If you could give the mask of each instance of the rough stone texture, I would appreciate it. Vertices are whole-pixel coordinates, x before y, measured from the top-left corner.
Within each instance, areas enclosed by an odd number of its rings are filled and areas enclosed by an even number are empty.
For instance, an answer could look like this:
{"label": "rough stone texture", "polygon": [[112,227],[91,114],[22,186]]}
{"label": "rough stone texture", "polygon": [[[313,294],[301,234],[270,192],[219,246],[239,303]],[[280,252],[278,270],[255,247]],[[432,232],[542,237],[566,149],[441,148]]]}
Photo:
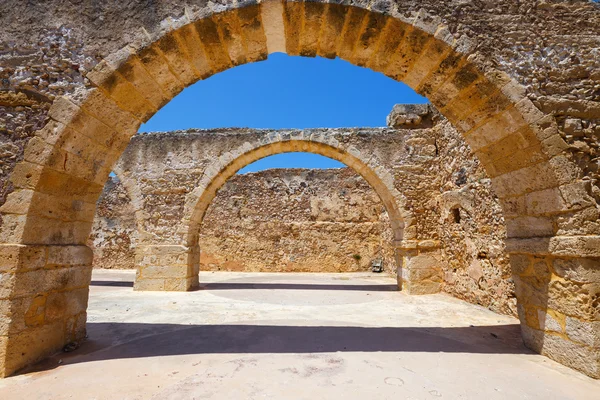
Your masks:
{"label": "rough stone texture", "polygon": [[[342,173],[333,170],[305,172],[278,170],[232,177],[219,191],[208,209],[200,230],[200,269],[260,271],[350,271],[367,269],[379,246],[384,249],[386,270],[395,273],[397,266],[392,249],[393,235],[376,194],[363,179],[347,169]],[[442,252],[438,258],[414,258],[417,267],[425,260],[442,268],[445,276],[428,284],[472,303],[482,305],[498,312],[516,315],[516,302],[508,257],[504,250],[506,231],[499,202],[491,190],[491,182],[458,133],[440,115],[427,111],[419,123],[410,125],[412,129],[396,130],[398,138],[387,142],[389,154],[397,154],[395,163],[406,205],[416,215],[409,229],[422,234],[418,238],[438,242]],[[207,164],[199,149],[210,155],[213,138],[209,131],[196,133],[156,134],[138,135],[116,168],[133,193],[143,192],[141,223],[164,241],[172,240],[181,222],[182,194],[192,185],[189,180],[201,173],[201,165]],[[138,239],[132,218],[133,210],[128,202],[122,202],[124,187],[114,177],[109,179],[100,201],[92,235],[95,246],[95,267],[110,268],[122,261],[121,269],[135,267],[130,245]],[[392,131],[364,129],[363,133],[383,141]],[[408,105],[396,108],[389,120],[415,111]],[[427,272],[418,267],[412,281],[427,281]],[[246,131],[252,135],[265,135],[260,131]],[[242,131],[230,130],[231,139]],[[179,136],[180,144],[173,143],[173,136]],[[352,258],[356,254],[362,256],[358,262]],[[431,106],[421,105],[420,109],[429,110]],[[227,135],[227,129],[214,134]]]}
{"label": "rough stone texture", "polygon": [[[524,86],[526,93],[543,112],[556,115],[561,134],[569,145],[568,151],[579,163],[592,184],[598,187],[598,149],[600,138],[600,63],[598,27],[600,23],[598,5],[587,0],[566,2],[530,0],[516,3],[511,0],[488,2],[466,2],[459,0],[445,2],[412,0],[399,2],[378,1],[372,9],[410,19],[420,13],[429,15],[431,19],[423,18],[423,28],[443,24],[447,30],[444,34],[460,39],[466,49],[474,53],[473,60],[485,70],[492,66],[506,73]],[[16,163],[22,159],[24,145],[45,122],[49,106],[56,96],[75,93],[77,89],[91,85],[85,76],[101,60],[130,44],[147,42],[146,31],[153,37],[164,31],[166,19],[179,23],[187,9],[188,15],[205,15],[230,8],[229,4],[188,1],[180,2],[156,1],[148,8],[144,2],[130,1],[83,4],[74,7],[61,1],[48,1],[41,3],[27,3],[6,0],[0,7],[4,27],[0,35],[0,75],[3,93],[0,97],[0,121],[2,172],[0,205],[12,188],[6,179]],[[348,3],[359,6],[364,4],[358,1]]]}
{"label": "rough stone texture", "polygon": [[392,245],[392,234],[385,208],[371,187],[359,176],[348,168],[336,170],[318,170],[278,169],[233,176],[220,190],[208,209],[200,231],[200,270],[217,270],[259,272],[346,272],[369,271],[373,260],[383,258],[386,271],[395,274],[396,265]]}
{"label": "rough stone texture", "polygon": [[492,189],[490,180],[477,159],[472,154],[470,149],[452,127],[447,124],[440,124],[441,133],[436,136],[440,161],[436,170],[436,179],[441,192],[435,200],[437,229],[442,246],[442,267],[444,271],[444,291],[475,304],[479,304],[501,313],[516,314],[516,301],[511,268],[505,246],[506,228],[500,203]]}
{"label": "rough stone texture", "polygon": [[410,128],[414,126],[426,127],[430,127],[439,120],[439,115],[434,108],[427,104],[396,104],[386,119],[387,126],[399,129],[406,128]]}
{"label": "rough stone texture", "polygon": [[[211,270],[266,272],[349,272],[370,270],[372,259],[383,258],[387,273],[395,274],[396,267],[392,245],[392,234],[385,208],[371,187],[359,176],[348,168],[328,170],[279,169],[233,176],[220,190],[208,209],[200,230],[200,270]],[[133,209],[124,187],[116,176],[109,178],[99,202],[89,245],[94,251],[94,268],[115,269],[135,269],[135,248],[137,233]]]}
{"label": "rough stone texture", "polygon": [[[393,236],[387,239],[387,245],[400,248],[436,236],[434,229],[427,229],[422,223],[438,224],[421,211],[413,217],[412,209],[424,198],[435,196],[436,192],[430,170],[435,164],[435,146],[406,147],[407,144],[419,142],[433,143],[435,139],[431,129],[396,130],[384,128],[367,129],[325,129],[274,131],[266,130],[232,129],[143,134],[135,137],[119,162],[115,170],[128,192],[134,206],[139,233],[137,266],[139,270],[136,288],[151,289],[153,280],[157,285],[164,285],[163,279],[167,279],[165,266],[170,265],[172,257],[160,258],[161,249],[172,249],[179,245],[182,258],[191,251],[197,254],[198,233],[206,211],[219,189],[236,170],[259,158],[287,151],[313,151],[348,163],[368,181],[380,197],[389,213]],[[438,291],[441,280],[440,265],[431,265],[431,272],[438,276]],[[181,271],[181,278],[187,279],[194,275],[195,265],[187,272]],[[260,191],[251,195],[268,205],[268,199],[260,199]],[[432,251],[439,252],[439,243],[433,239]],[[274,256],[266,250],[261,259],[269,259]],[[397,190],[404,185],[410,198]],[[235,221],[239,216],[229,214],[229,220]],[[302,221],[302,214],[290,217]],[[244,190],[236,196],[246,198]],[[154,256],[145,257],[149,250]],[[270,218],[266,212],[261,218]],[[366,159],[365,153],[374,154]],[[388,270],[395,270],[394,263]],[[230,208],[224,212],[234,213]],[[169,279],[177,278],[170,274]]]}
{"label": "rough stone texture", "polygon": [[[261,60],[275,50],[294,55],[339,57],[404,82],[427,98],[460,131],[488,174],[504,211],[510,255],[529,255],[534,266],[541,257],[549,265],[560,259],[576,259],[600,269],[600,230],[598,206],[597,153],[598,146],[600,5],[589,1],[493,1],[481,2],[447,1],[353,1],[343,5],[315,2],[206,2],[132,1],[72,4],[64,1],[26,2],[11,0],[0,3],[2,88],[8,99],[0,113],[5,130],[2,134],[2,194],[0,243],[16,253],[0,304],[2,310],[10,309],[18,288],[31,278],[24,266],[25,255],[14,249],[43,247],[47,252],[87,243],[96,203],[112,167],[139,126],[184,88],[197,80],[243,63]],[[534,275],[543,284],[532,297],[521,298],[523,333],[528,345],[538,350],[541,337],[545,354],[594,376],[600,376],[600,346],[582,347],[564,336],[541,330],[534,318],[526,318],[547,306],[573,317],[581,303],[570,302],[571,281],[561,285]],[[182,290],[193,287],[199,249],[185,245],[146,248],[145,263],[173,263],[179,277],[164,277],[157,287]],[[26,334],[42,343],[43,332],[51,332],[57,340],[39,346],[28,361],[15,361],[13,355],[22,353],[13,333],[0,336],[0,354],[9,354],[0,364],[0,374],[6,375],[25,363],[45,355],[70,334],[69,326],[44,323],[40,330],[28,325]],[[432,260],[430,242],[405,244],[407,262],[422,266],[421,254]],[[13,99],[26,89],[53,102],[48,111],[41,105],[36,109]],[[40,273],[29,283],[40,289],[25,296],[28,301],[51,294]],[[594,282],[581,299],[586,307],[598,308]],[[591,324],[598,320],[598,313],[584,313],[584,323]],[[428,275],[438,267],[427,270],[430,291],[439,283]],[[20,315],[6,317],[9,326],[17,326]],[[27,142],[29,135],[48,118],[48,123]],[[11,123],[16,119],[24,130],[17,134]],[[154,273],[164,272],[159,265],[153,265]],[[520,268],[511,261],[513,273]],[[18,84],[31,77],[32,83]],[[224,161],[235,155],[222,155]]]}
{"label": "rough stone texture", "polygon": [[116,176],[110,176],[98,201],[94,223],[88,244],[92,248],[94,255],[93,268],[116,269],[128,269],[135,268],[135,247],[137,235],[134,211],[131,201],[124,187]]}

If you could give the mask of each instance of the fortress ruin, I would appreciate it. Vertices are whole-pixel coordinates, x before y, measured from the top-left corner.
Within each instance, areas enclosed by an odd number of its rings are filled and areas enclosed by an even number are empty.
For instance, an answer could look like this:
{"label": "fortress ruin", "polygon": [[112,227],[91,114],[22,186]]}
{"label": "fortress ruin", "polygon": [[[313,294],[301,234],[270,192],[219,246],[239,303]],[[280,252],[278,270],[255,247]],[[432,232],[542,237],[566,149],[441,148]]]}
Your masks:
{"label": "fortress ruin", "polygon": [[[66,3],[62,1],[27,2],[10,0],[0,3],[0,79],[0,376],[6,376],[86,337],[86,315],[93,251],[87,246],[98,199],[112,170],[120,176],[134,207],[138,233],[136,290],[186,291],[197,287],[200,256],[198,241],[202,220],[217,191],[242,166],[271,154],[293,151],[314,152],[342,161],[367,180],[387,210],[402,290],[411,293],[435,293],[453,280],[465,298],[489,295],[501,309],[510,296],[509,278],[513,282],[524,344],[533,350],[595,378],[600,378],[600,194],[598,152],[600,141],[600,10],[597,2],[585,0],[561,1],[393,1],[385,0],[330,2],[320,1],[136,1]],[[264,60],[273,52],[310,57],[340,58],[403,82],[430,101],[447,121],[430,130],[455,129],[458,136],[445,145],[423,129],[331,129],[260,131],[242,129],[170,133],[164,147],[187,150],[201,136],[200,161],[168,155],[136,133],[139,127],[183,89],[201,79],[242,64]],[[464,258],[443,263],[445,255],[463,251],[457,238],[463,209],[474,217],[474,225],[465,230]],[[501,287],[475,287],[462,272],[466,267],[479,283],[495,278]],[[151,165],[139,187],[127,182],[144,165]],[[507,238],[485,243],[488,237],[502,231],[504,225]],[[148,164],[145,154],[166,161],[159,165]],[[161,192],[163,174],[170,174],[168,190]],[[164,218],[146,212],[149,205],[156,206]],[[169,217],[178,222],[176,232],[170,232]],[[401,123],[414,123],[419,118],[407,117]],[[474,191],[460,191],[472,183]],[[497,202],[481,202],[496,195]],[[168,134],[148,135],[157,140]]]}

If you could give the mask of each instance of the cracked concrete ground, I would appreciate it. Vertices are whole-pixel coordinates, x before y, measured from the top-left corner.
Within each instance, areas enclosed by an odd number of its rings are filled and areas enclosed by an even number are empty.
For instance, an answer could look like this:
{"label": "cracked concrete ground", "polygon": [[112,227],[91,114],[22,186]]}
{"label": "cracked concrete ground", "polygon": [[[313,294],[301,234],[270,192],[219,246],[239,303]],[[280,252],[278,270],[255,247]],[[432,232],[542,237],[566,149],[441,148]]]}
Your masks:
{"label": "cracked concrete ground", "polygon": [[395,280],[383,274],[287,274],[202,272],[203,290],[188,293],[132,292],[133,271],[100,271],[94,271],[88,314],[88,340],[76,351],[59,354],[25,373],[0,381],[0,399],[312,399],[325,398],[364,399],[598,399],[600,383],[524,348],[520,339],[518,320],[461,301],[446,295],[409,296],[395,290]]}

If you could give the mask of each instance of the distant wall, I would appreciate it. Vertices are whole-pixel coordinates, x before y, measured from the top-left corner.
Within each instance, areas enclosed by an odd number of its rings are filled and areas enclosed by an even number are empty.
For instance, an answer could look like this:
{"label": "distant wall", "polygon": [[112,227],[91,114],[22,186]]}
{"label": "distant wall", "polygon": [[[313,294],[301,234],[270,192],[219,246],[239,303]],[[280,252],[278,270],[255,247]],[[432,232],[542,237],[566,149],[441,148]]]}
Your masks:
{"label": "distant wall", "polygon": [[[278,169],[234,176],[225,184],[211,204],[203,221],[200,239],[201,270],[253,271],[277,271],[344,272],[369,270],[372,260],[382,258],[389,273],[396,273],[391,244],[392,234],[386,211],[373,189],[358,175],[348,168],[330,170]],[[94,250],[94,268],[135,269],[134,249],[137,239],[133,208],[122,184],[116,177],[110,177],[99,202],[90,243]]]}
{"label": "distant wall", "polygon": [[134,211],[131,201],[119,179],[114,176],[110,176],[98,201],[94,222],[88,244],[94,251],[94,268],[129,269],[135,268],[135,256],[134,252],[137,234]]}
{"label": "distant wall", "polygon": [[373,259],[384,258],[385,266],[391,273],[395,271],[390,224],[383,205],[374,191],[367,182],[349,168],[324,170],[278,169],[233,176],[219,192],[207,212],[200,233],[201,270],[259,271],[280,272],[284,271],[327,272],[343,272],[368,270]]}

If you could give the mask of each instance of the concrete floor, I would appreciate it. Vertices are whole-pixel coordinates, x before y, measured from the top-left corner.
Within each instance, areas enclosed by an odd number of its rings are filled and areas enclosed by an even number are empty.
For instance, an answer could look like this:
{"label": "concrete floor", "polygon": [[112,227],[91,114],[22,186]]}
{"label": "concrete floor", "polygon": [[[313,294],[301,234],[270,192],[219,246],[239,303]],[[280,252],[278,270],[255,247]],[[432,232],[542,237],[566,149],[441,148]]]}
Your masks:
{"label": "concrete floor", "polygon": [[520,342],[518,321],[444,295],[411,296],[395,291],[395,280],[385,275],[364,274],[293,274],[201,273],[204,290],[188,293],[132,292],[133,271],[95,271],[92,283],[88,319],[89,340],[74,352],[60,354],[37,366],[37,370],[0,381],[0,399],[365,399],[600,399],[600,383],[525,349]]}

